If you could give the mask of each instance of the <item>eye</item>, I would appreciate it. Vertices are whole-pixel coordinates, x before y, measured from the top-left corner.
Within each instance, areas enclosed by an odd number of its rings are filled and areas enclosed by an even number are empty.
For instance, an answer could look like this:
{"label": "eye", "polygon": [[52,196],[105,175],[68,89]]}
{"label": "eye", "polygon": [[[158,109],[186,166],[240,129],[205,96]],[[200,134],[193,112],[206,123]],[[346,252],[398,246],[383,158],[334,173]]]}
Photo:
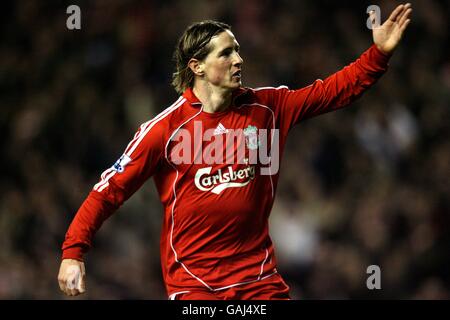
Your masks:
{"label": "eye", "polygon": [[232,50],[233,49],[224,49],[226,50],[222,51],[221,56],[229,56],[231,54]]}

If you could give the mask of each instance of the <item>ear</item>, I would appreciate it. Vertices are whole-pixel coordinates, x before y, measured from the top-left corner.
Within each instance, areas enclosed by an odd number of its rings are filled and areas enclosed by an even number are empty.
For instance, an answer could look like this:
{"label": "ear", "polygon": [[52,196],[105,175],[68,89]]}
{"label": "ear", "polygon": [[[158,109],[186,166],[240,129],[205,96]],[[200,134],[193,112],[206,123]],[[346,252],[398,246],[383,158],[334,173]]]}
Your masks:
{"label": "ear", "polygon": [[194,74],[195,75],[199,76],[203,76],[204,74],[204,69],[203,71],[204,65],[200,60],[193,58],[189,60],[188,66]]}

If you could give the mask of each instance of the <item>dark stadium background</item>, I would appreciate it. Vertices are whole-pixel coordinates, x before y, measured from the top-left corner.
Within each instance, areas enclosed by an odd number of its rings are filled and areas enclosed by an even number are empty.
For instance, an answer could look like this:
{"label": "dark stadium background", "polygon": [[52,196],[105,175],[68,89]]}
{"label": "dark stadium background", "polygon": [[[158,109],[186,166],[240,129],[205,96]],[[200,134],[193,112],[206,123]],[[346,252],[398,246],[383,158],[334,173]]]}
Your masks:
{"label": "dark stadium background", "polygon": [[[366,8],[373,3],[381,7],[383,21],[399,1],[198,1],[49,1],[22,0],[1,4],[0,89],[1,178],[0,183],[0,299],[64,299],[56,280],[60,261],[60,248],[66,230],[77,209],[102,172],[118,158],[140,124],[170,105],[178,97],[170,85],[173,68],[171,57],[175,42],[189,23],[207,18],[218,19],[231,24],[240,44],[244,63],[244,85],[253,87],[287,85],[292,88],[305,86],[338,70],[356,58],[372,44],[371,31],[366,28]],[[380,82],[350,108],[306,121],[292,131],[281,168],[281,178],[271,219],[271,232],[279,262],[279,270],[291,287],[294,299],[450,299],[449,202],[450,153],[449,126],[450,80],[449,1],[414,0],[412,23],[390,63],[390,69]],[[159,240],[162,210],[153,183],[149,182],[102,226],[86,259],[88,292],[75,299],[166,299],[159,260]],[[69,31],[66,27],[66,7],[78,3],[82,12],[81,31]],[[366,268],[373,264],[380,265],[382,290],[366,289]]]}

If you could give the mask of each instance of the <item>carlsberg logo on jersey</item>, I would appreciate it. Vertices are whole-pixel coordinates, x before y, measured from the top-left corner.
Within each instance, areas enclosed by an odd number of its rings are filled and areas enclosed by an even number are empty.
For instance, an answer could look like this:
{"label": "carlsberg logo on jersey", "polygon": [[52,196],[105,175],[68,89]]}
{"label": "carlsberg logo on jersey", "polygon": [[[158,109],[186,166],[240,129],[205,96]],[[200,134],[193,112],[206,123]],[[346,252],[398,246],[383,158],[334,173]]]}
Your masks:
{"label": "carlsberg logo on jersey", "polygon": [[235,187],[241,187],[246,186],[249,182],[255,178],[255,167],[251,166],[235,171],[233,170],[232,166],[228,166],[225,170],[220,169],[214,174],[210,174],[213,167],[209,167],[203,168],[198,170],[195,176],[195,183],[196,187],[202,191],[210,191],[215,194],[218,194],[224,190],[228,188]]}

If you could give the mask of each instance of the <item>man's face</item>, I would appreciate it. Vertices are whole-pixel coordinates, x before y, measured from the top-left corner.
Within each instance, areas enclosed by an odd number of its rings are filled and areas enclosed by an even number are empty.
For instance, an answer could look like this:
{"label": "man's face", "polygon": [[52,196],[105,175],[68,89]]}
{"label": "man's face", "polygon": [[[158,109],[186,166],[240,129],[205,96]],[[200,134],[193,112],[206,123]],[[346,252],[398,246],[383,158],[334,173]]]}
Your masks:
{"label": "man's face", "polygon": [[213,49],[208,55],[202,63],[204,64],[204,68],[205,80],[211,85],[225,89],[236,89],[242,85],[241,78],[241,71],[243,60],[239,54],[239,45],[231,31],[227,30],[210,39],[210,44]]}

